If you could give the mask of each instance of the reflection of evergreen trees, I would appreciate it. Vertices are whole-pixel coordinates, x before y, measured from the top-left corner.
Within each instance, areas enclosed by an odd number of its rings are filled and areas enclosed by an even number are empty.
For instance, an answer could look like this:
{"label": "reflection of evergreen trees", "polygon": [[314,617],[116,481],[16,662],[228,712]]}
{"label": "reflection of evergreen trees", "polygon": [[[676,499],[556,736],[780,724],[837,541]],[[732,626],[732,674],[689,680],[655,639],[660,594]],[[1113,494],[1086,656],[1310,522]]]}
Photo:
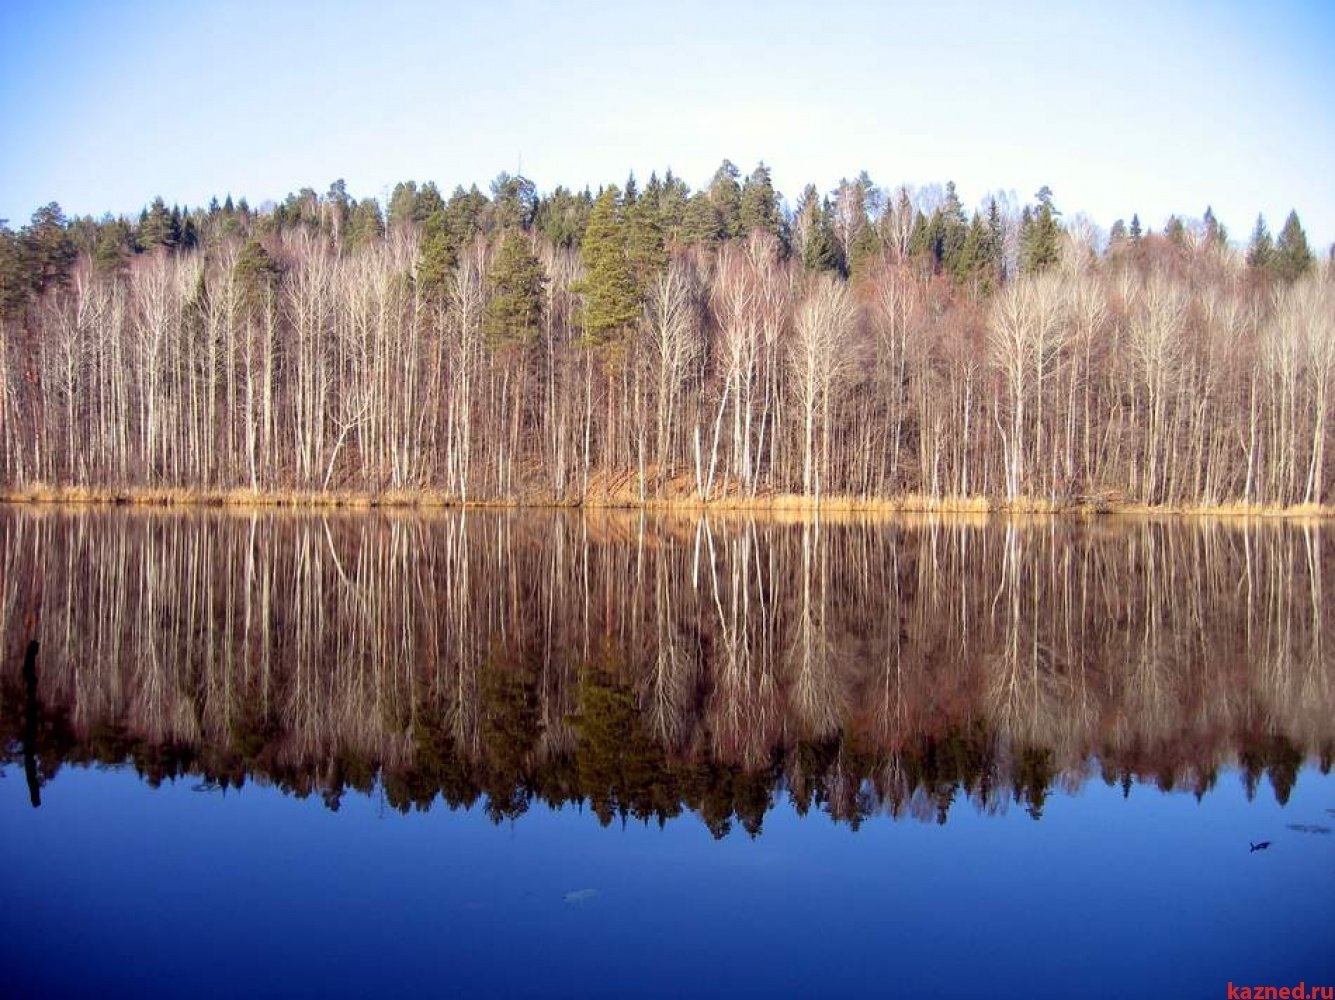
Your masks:
{"label": "reflection of evergreen trees", "polygon": [[39,682],[32,693],[16,665],[23,598],[4,594],[10,648],[0,672],[0,735],[5,763],[31,760],[38,787],[66,764],[128,764],[153,785],[184,778],[227,789],[255,780],[338,807],[344,795],[381,789],[395,810],[481,806],[495,822],[516,819],[536,803],[585,806],[601,823],[660,822],[693,812],[718,837],[739,829],[756,836],[777,798],[855,826],[880,813],[943,823],[961,805],[995,812],[1015,806],[1038,820],[1055,789],[1078,786],[1091,767],[1110,785],[1206,794],[1235,761],[1250,796],[1264,780],[1285,803],[1309,754],[1330,770],[1335,687],[1320,639],[1332,616],[1321,602],[1321,536],[1305,529],[1195,530],[1150,524],[1111,530],[1096,526],[824,525],[689,522],[478,516],[441,518],[58,517],[0,514],[0,556],[9,579],[45,579]]}

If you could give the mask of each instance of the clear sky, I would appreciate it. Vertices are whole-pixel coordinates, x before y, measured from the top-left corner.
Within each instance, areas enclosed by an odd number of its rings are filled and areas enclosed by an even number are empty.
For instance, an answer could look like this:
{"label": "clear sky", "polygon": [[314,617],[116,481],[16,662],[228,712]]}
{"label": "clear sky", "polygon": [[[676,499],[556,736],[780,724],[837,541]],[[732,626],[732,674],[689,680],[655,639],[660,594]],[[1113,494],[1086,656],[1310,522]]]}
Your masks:
{"label": "clear sky", "polygon": [[1135,212],[1156,229],[1170,213],[1198,217],[1209,203],[1236,239],[1245,239],[1259,210],[1275,231],[1294,206],[1318,248],[1335,241],[1335,1],[1236,2],[802,2],[487,2],[137,3],[0,0],[0,216],[22,223],[37,205],[56,199],[71,214],[136,211],[155,195],[189,205],[231,192],[256,204],[343,177],[354,196],[383,195],[398,179],[434,180],[445,190],[521,168],[541,189],[616,181],[670,167],[694,186],[703,186],[724,156],[747,170],[763,158],[790,201],[809,180],[824,190],[865,168],[880,185],[956,181],[967,205],[1000,188],[1027,198],[1046,183],[1064,212],[1085,212],[1103,226]]}

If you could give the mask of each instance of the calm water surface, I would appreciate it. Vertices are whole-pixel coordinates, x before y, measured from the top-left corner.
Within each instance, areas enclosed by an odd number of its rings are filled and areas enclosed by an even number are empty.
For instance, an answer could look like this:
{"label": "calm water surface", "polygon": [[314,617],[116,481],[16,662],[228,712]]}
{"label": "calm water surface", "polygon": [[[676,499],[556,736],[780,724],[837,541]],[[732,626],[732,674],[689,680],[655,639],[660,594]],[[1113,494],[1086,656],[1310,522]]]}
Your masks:
{"label": "calm water surface", "polygon": [[0,995],[18,996],[544,995],[1226,996],[1227,983],[1335,985],[1335,613],[1329,528],[1292,524],[960,520],[804,521],[552,513],[403,515],[90,512],[0,508],[0,578],[6,645],[0,676]]}

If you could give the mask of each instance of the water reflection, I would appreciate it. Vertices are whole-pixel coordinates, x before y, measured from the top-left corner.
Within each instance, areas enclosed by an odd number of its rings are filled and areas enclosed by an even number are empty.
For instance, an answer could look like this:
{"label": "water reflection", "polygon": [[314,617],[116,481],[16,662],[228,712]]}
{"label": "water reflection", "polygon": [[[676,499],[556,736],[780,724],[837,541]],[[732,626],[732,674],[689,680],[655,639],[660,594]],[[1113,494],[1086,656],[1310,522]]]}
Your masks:
{"label": "water reflection", "polygon": [[1254,795],[1264,775],[1282,804],[1309,757],[1327,771],[1335,754],[1335,687],[1323,640],[1332,620],[1324,601],[1324,530],[1313,525],[1115,521],[964,521],[824,522],[569,513],[314,516],[283,513],[81,513],[12,508],[0,514],[5,657],[0,689],[5,762],[23,762],[34,806],[63,763],[131,763],[151,784],[188,775],[199,788],[234,788],[256,779],[337,807],[347,790],[382,791],[395,809],[482,805],[496,821],[519,816],[534,802],[583,804],[603,822],[697,814],[718,837],[737,827],[756,835],[778,795],[856,826],[877,812],[944,822],[961,799],[988,813],[1018,805],[1037,819],[1054,788],[1072,792],[1088,780],[1205,792],[1234,764]]}

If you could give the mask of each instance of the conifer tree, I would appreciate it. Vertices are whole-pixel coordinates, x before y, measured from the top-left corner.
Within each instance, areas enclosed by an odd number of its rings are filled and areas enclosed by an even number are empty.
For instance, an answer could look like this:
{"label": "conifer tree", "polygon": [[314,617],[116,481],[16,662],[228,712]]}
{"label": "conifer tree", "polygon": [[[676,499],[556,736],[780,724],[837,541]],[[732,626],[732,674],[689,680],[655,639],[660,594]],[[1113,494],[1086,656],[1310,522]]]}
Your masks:
{"label": "conifer tree", "polygon": [[1204,223],[1206,241],[1210,246],[1221,247],[1227,246],[1227,230],[1218,220],[1211,207],[1207,206],[1203,219]]}
{"label": "conifer tree", "polygon": [[141,215],[138,236],[138,247],[144,251],[150,251],[162,245],[170,249],[176,247],[179,241],[179,218],[173,219],[172,211],[168,210],[162,197],[158,196]]}
{"label": "conifer tree", "polygon": [[77,250],[68,232],[65,218],[59,205],[53,202],[38,209],[20,236],[22,259],[30,288],[38,296],[49,287],[67,284],[77,256]]}
{"label": "conifer tree", "polygon": [[587,222],[593,199],[588,191],[576,194],[563,186],[558,186],[546,197],[540,201],[535,212],[534,226],[557,248],[571,248],[579,245]]}
{"label": "conifer tree", "polygon": [[384,224],[379,205],[374,199],[366,198],[359,201],[350,214],[344,246],[350,250],[368,245],[382,236],[384,231]]}
{"label": "conifer tree", "polygon": [[538,204],[536,188],[532,181],[522,176],[514,176],[502,171],[491,183],[491,225],[493,230],[501,231],[516,227],[527,229],[533,224]]}
{"label": "conifer tree", "polygon": [[244,307],[253,315],[261,313],[266,307],[277,288],[282,272],[279,266],[259,240],[252,238],[242,247],[234,266],[234,272],[240,288]]}
{"label": "conifer tree", "polygon": [[1184,221],[1175,215],[1170,215],[1165,225],[1164,234],[1171,245],[1180,250],[1186,248],[1186,231]]}
{"label": "conifer tree", "polygon": [[1040,272],[1056,264],[1060,258],[1060,227],[1056,218],[1059,214],[1053,205],[1050,189],[1044,185],[1036,195],[1039,202],[1037,210],[1028,216],[1028,225],[1021,231],[1021,246],[1022,268],[1026,273]]}
{"label": "conifer tree", "polygon": [[1124,220],[1119,217],[1110,228],[1109,237],[1108,252],[1110,256],[1116,255],[1123,251],[1128,240],[1127,226]]}
{"label": "conifer tree", "polygon": [[752,232],[759,231],[768,233],[776,238],[780,238],[782,222],[778,205],[778,198],[772,183],[770,168],[761,162],[744,182],[741,191],[739,211],[740,235],[748,235]]}
{"label": "conifer tree", "polygon": [[1301,225],[1296,211],[1291,211],[1275,245],[1273,260],[1273,268],[1279,279],[1292,283],[1312,268],[1314,259],[1305,233]]}
{"label": "conifer tree", "polygon": [[416,272],[418,286],[429,301],[440,303],[444,301],[448,293],[449,279],[458,261],[458,250],[449,227],[446,213],[443,209],[432,214],[423,225]]}
{"label": "conifer tree", "polygon": [[92,256],[93,267],[96,274],[110,276],[120,274],[124,269],[132,252],[131,240],[128,227],[122,220],[115,220],[101,227]]}
{"label": "conifer tree", "polygon": [[533,251],[529,237],[517,226],[506,231],[487,277],[488,297],[484,321],[484,332],[493,348],[523,347],[535,340],[539,332],[546,279],[542,266]]}
{"label": "conifer tree", "polygon": [[582,318],[585,343],[592,345],[614,344],[639,316],[639,305],[634,274],[629,257],[626,227],[621,214],[618,188],[612,186],[603,191],[593,204],[581,249],[586,275],[579,289],[585,298]]}
{"label": "conifer tree", "polygon": [[740,208],[741,204],[741,188],[738,182],[740,170],[726,158],[715,173],[709,186],[708,197],[718,216],[722,238],[733,238],[741,234]]}
{"label": "conifer tree", "polygon": [[838,256],[827,204],[823,203],[814,185],[809,185],[804,189],[797,206],[794,222],[794,233],[795,249],[800,256],[803,265],[807,270],[816,271],[837,270],[839,265]]}
{"label": "conifer tree", "polygon": [[705,192],[698,192],[686,202],[681,232],[682,239],[688,245],[711,247],[727,237],[726,228],[716,206]]}
{"label": "conifer tree", "polygon": [[623,207],[627,233],[627,253],[635,278],[637,299],[643,303],[653,280],[669,264],[663,231],[656,203],[644,196]]}
{"label": "conifer tree", "polygon": [[660,189],[656,194],[656,202],[659,212],[659,217],[667,242],[680,242],[685,239],[683,232],[690,195],[690,187],[669,169],[662,180]]}
{"label": "conifer tree", "polygon": [[1246,256],[1247,265],[1258,271],[1266,271],[1271,268],[1274,256],[1274,243],[1262,215],[1258,215],[1256,223],[1249,244]]}
{"label": "conifer tree", "polygon": [[0,220],[0,319],[17,314],[26,302],[29,286],[23,256],[23,248],[19,237]]}
{"label": "conifer tree", "polygon": [[994,282],[999,284],[1007,280],[1006,243],[1006,225],[995,197],[989,199],[988,218],[987,223],[988,235],[987,248],[989,269]]}

